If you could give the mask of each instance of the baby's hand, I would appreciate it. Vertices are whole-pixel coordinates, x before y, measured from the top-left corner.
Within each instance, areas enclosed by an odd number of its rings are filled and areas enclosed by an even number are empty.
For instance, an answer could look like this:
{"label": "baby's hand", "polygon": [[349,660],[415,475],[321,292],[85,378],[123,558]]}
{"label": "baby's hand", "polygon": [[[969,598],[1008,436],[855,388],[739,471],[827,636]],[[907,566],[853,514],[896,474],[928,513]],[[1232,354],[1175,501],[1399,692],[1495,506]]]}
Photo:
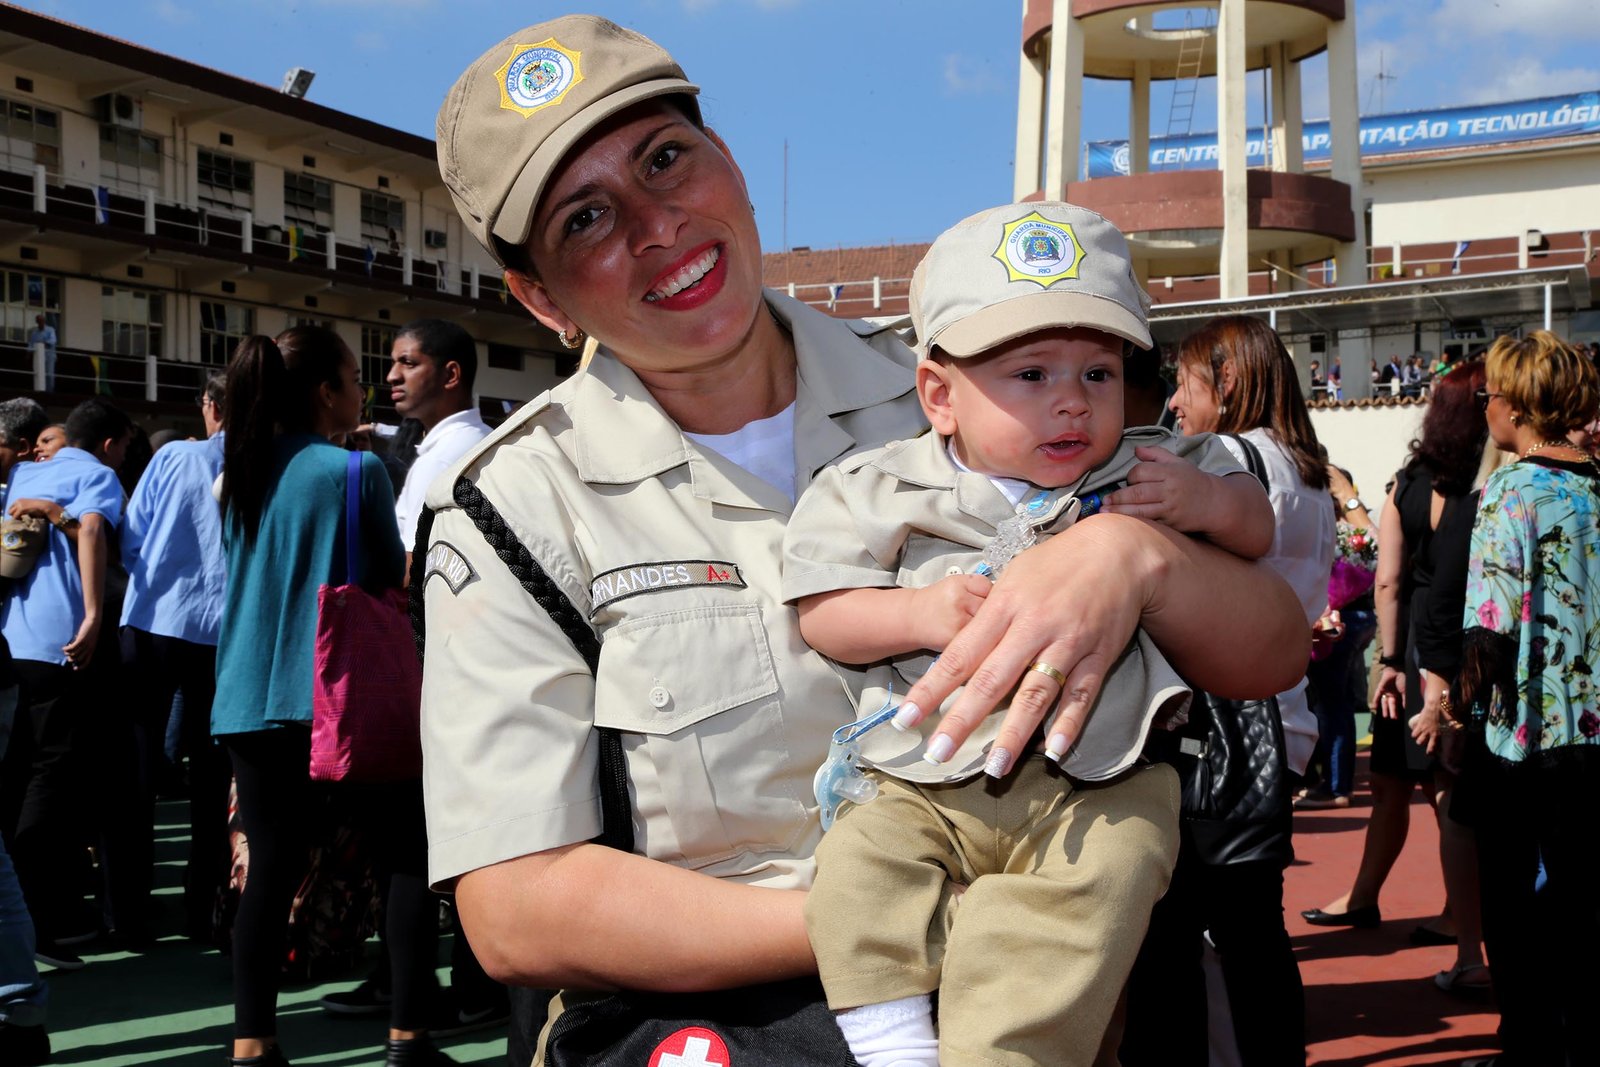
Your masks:
{"label": "baby's hand", "polygon": [[915,590],[911,603],[911,625],[921,647],[935,652],[942,651],[974,615],[992,587],[990,579],[981,575],[959,574],[949,576],[929,586]]}
{"label": "baby's hand", "polygon": [[1211,529],[1213,510],[1217,502],[1216,479],[1188,461],[1165,449],[1154,447],[1138,447],[1134,452],[1142,462],[1134,466],[1129,474],[1127,486],[1107,495],[1102,510],[1159,522],[1186,534]]}

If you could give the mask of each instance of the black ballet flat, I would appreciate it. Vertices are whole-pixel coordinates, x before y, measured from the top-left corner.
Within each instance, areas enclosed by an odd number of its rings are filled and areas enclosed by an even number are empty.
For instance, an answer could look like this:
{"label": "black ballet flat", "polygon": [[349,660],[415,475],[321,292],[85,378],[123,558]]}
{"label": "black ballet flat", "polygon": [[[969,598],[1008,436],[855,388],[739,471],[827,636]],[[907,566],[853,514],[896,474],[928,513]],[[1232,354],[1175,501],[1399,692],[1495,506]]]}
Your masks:
{"label": "black ballet flat", "polygon": [[239,1057],[230,1055],[226,1056],[226,1064],[230,1067],[290,1067],[289,1063],[278,1045],[274,1044],[267,1049],[263,1054],[257,1056]]}
{"label": "black ballet flat", "polygon": [[1350,909],[1341,913],[1330,913],[1318,908],[1301,911],[1302,918],[1311,925],[1331,927],[1375,928],[1381,924],[1381,914],[1377,905]]}

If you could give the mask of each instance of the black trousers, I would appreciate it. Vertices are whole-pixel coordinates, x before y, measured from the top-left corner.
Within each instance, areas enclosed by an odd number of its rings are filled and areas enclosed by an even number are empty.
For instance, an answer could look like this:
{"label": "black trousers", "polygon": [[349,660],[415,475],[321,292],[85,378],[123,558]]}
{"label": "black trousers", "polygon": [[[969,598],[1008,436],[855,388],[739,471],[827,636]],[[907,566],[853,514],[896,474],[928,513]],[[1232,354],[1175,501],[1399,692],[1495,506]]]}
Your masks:
{"label": "black trousers", "polygon": [[184,696],[180,728],[181,752],[188,757],[190,845],[184,880],[185,927],[192,934],[205,934],[218,890],[228,881],[230,864],[227,819],[227,796],[231,769],[227,753],[210,735],[210,715],[215,689],[216,648],[125,626],[120,634],[127,698],[134,702],[129,726],[137,760],[131,764],[131,806],[123,855],[128,870],[114,880],[126,898],[126,913],[136,916],[148,912],[154,864],[154,801],[167,759],[165,744],[175,693]]}
{"label": "black trousers", "polygon": [[1171,887],[1153,911],[1151,925],[1129,981],[1127,1015],[1121,1053],[1123,1067],[1205,1067],[1209,1063],[1206,991],[1202,966],[1203,936],[1208,931],[1217,951],[1227,988],[1241,1062],[1246,1067],[1302,1067],[1306,1063],[1304,994],[1301,977],[1283,921],[1283,870],[1277,862],[1253,862],[1215,866],[1200,861],[1185,837]]}
{"label": "black trousers", "polygon": [[[1600,850],[1596,846],[1595,816],[1600,810],[1600,750],[1588,745],[1553,751],[1544,765],[1518,767],[1495,774],[1491,794],[1473,810],[1478,845],[1484,933],[1501,1019],[1500,1034],[1507,1061],[1513,1067],[1595,1067],[1600,1064],[1600,1031],[1595,1025],[1596,962],[1600,959]],[[1543,890],[1535,891],[1541,858],[1547,875]]]}
{"label": "black trousers", "polygon": [[79,931],[62,928],[81,904],[83,894],[78,879],[82,871],[85,839],[83,802],[84,788],[81,759],[83,677],[64,665],[20,659],[13,663],[19,691],[14,728],[0,768],[0,830],[15,866],[27,905],[41,939],[53,940],[56,936]]}

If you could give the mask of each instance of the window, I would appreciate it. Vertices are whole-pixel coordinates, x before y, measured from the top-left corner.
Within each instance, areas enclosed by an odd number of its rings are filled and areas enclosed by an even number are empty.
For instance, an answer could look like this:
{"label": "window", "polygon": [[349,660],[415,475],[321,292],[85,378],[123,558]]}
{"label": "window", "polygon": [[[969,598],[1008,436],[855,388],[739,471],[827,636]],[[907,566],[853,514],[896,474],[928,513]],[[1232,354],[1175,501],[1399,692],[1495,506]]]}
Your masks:
{"label": "window", "polygon": [[102,290],[102,351],[111,354],[134,356],[161,355],[164,318],[164,300],[162,294],[104,286]]}
{"label": "window", "polygon": [[249,210],[253,203],[253,162],[201,148],[198,152],[197,176],[201,188],[199,198],[202,205],[225,210]]}
{"label": "window", "polygon": [[30,170],[36,165],[43,164],[49,173],[59,175],[61,137],[59,112],[27,103],[0,99],[0,153],[9,169]]}
{"label": "window", "polygon": [[390,370],[392,352],[396,331],[392,326],[363,325],[361,329],[360,369],[362,383],[366,386],[375,418],[378,411],[393,416],[388,390],[382,386]]}
{"label": "window", "polygon": [[146,189],[160,191],[162,171],[162,147],[160,138],[127,128],[103,123],[100,128],[100,172],[102,183],[108,188],[132,195],[140,195]]}
{"label": "window", "polygon": [[493,343],[488,343],[486,354],[486,364],[489,368],[521,372],[524,368],[524,354],[523,350],[510,346]]}
{"label": "window", "polygon": [[213,301],[201,301],[200,306],[200,362],[210,365],[224,366],[240,343],[254,333],[254,308]]}
{"label": "window", "polygon": [[404,203],[397,198],[369,190],[361,190],[360,217],[362,239],[377,248],[398,251],[403,239],[405,223]]}
{"label": "window", "polygon": [[287,225],[303,227],[309,231],[328,233],[333,227],[333,208],[331,182],[307,174],[286,173],[284,177],[284,199],[285,221]]}
{"label": "window", "polygon": [[46,315],[47,322],[59,331],[61,327],[61,278],[15,271],[2,271],[0,275],[0,298],[3,302],[3,333],[5,341],[25,343],[27,332],[35,326],[35,317],[41,313]]}

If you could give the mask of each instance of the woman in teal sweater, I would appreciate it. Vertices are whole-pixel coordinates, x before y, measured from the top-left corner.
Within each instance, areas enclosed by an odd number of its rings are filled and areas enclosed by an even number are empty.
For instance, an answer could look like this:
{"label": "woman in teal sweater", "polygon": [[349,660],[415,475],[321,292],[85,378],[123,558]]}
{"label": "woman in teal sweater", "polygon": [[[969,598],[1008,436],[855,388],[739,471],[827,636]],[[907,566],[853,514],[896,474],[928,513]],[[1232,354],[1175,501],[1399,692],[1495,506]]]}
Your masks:
{"label": "woman in teal sweater", "polygon": [[[308,777],[318,587],[345,582],[344,508],[348,453],[330,441],[358,426],[364,396],[356,358],[335,333],[302,325],[271,339],[256,336],[242,343],[229,366],[222,489],[228,588],[218,647],[217,692],[212,711],[212,732],[230,753],[252,863],[233,929],[235,1024],[230,1063],[268,1067],[287,1063],[276,1041],[275,1008],[290,902],[307,866],[318,793]],[[375,455],[361,460],[359,573],[348,577],[373,591],[401,585],[404,565],[390,480]],[[391,912],[390,921],[410,923],[427,899],[421,866],[403,873],[395,870],[391,892],[415,899]],[[420,783],[411,783],[384,801],[406,803],[415,791],[417,847],[406,851],[422,854]],[[416,1029],[391,1032],[409,1052],[427,1044]],[[344,789],[346,799],[370,807],[361,790]],[[409,965],[409,951],[395,960],[397,970]],[[395,810],[391,825],[412,824]]]}

